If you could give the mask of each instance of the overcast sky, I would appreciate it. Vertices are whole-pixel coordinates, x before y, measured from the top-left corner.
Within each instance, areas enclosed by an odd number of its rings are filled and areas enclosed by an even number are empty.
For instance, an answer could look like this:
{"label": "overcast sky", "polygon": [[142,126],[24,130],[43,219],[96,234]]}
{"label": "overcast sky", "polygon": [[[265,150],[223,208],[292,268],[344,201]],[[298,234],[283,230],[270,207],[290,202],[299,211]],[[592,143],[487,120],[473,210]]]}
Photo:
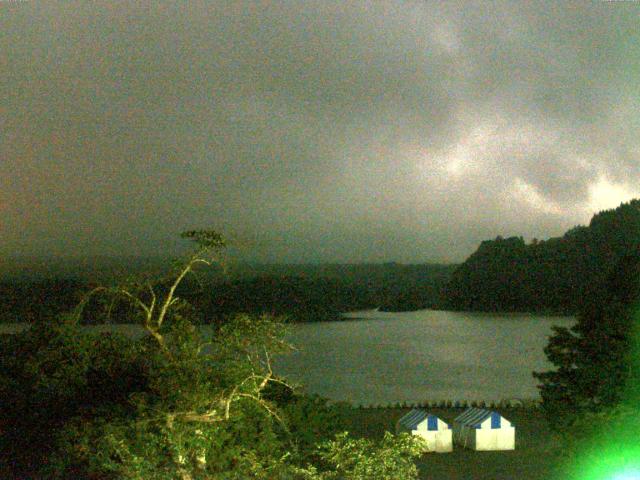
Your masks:
{"label": "overcast sky", "polygon": [[180,230],[210,226],[251,244],[252,258],[268,261],[370,261],[431,262],[463,261],[482,240],[501,235],[544,239],[588,221],[594,212],[640,196],[640,3],[631,1],[523,2],[298,1],[293,2],[111,2],[3,1],[0,9],[0,254],[152,254],[173,250]]}

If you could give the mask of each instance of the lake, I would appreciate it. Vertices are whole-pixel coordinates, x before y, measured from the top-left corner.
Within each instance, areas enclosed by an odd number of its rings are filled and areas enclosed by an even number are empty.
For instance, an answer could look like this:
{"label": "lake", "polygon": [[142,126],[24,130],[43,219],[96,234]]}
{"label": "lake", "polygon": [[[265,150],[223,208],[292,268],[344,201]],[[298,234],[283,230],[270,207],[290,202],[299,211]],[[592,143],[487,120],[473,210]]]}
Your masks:
{"label": "lake", "polygon": [[[345,314],[345,321],[291,325],[290,341],[299,351],[274,359],[274,371],[302,385],[307,392],[319,394],[335,400],[345,400],[358,404],[386,404],[406,401],[411,403],[442,400],[495,401],[506,399],[538,399],[536,383],[530,372],[550,368],[543,351],[554,325],[569,326],[575,322],[573,317],[527,315],[523,314],[486,314],[427,310],[397,313],[370,310]],[[135,337],[143,331],[135,325],[117,325],[118,329]],[[0,324],[0,333],[20,331],[26,324]],[[107,330],[115,326],[102,325],[88,328]]]}
{"label": "lake", "polygon": [[473,400],[496,401],[504,399],[532,399],[540,397],[531,371],[551,368],[543,352],[554,325],[571,326],[576,320],[572,317],[527,315],[523,314],[489,314],[424,310],[401,313],[367,311],[344,314],[353,320],[293,325],[290,341],[300,350],[277,360],[274,370],[304,385],[306,390],[336,400],[345,400],[360,404],[383,404],[407,401],[411,403],[446,400]]}

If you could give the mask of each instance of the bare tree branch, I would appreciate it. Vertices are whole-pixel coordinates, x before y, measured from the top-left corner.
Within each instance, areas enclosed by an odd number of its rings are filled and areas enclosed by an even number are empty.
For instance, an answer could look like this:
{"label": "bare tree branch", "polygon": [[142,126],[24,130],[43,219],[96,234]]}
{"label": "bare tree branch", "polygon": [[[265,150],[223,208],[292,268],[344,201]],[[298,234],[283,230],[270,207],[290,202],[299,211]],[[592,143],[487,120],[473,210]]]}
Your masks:
{"label": "bare tree branch", "polygon": [[122,294],[132,300],[134,304],[136,304],[148,315],[146,316],[150,318],[151,312],[148,306],[144,303],[137,297],[133,295],[125,289],[123,288],[119,288],[118,287],[117,292]]}

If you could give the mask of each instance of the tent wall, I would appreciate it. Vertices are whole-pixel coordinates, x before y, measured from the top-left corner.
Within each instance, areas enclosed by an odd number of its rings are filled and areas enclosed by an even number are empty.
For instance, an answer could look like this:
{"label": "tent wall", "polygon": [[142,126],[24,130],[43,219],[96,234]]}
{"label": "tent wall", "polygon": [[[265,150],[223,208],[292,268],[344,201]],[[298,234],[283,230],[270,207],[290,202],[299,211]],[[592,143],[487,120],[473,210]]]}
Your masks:
{"label": "tent wall", "polygon": [[425,429],[415,430],[410,433],[420,436],[426,440],[427,446],[426,452],[450,452],[453,450],[452,433],[451,429],[438,431],[429,431]]}
{"label": "tent wall", "polygon": [[484,451],[493,450],[511,450],[515,449],[515,430],[512,426],[511,428],[495,429],[480,429],[476,430],[476,436],[475,449]]}
{"label": "tent wall", "polygon": [[453,434],[455,443],[465,448],[484,451],[489,450],[515,450],[515,429],[510,422],[496,412],[483,411],[480,409],[471,409],[458,417],[458,422],[454,421],[453,430]]}
{"label": "tent wall", "polygon": [[452,431],[448,424],[434,415],[430,415],[423,411],[412,410],[398,421],[396,425],[396,432],[405,432],[422,437],[426,442],[426,447],[425,452],[450,452],[453,450]]}
{"label": "tent wall", "polygon": [[454,440],[457,445],[467,448],[478,450],[515,450],[515,427],[503,427],[500,429],[488,429],[484,428],[478,429],[466,427],[454,428]]}

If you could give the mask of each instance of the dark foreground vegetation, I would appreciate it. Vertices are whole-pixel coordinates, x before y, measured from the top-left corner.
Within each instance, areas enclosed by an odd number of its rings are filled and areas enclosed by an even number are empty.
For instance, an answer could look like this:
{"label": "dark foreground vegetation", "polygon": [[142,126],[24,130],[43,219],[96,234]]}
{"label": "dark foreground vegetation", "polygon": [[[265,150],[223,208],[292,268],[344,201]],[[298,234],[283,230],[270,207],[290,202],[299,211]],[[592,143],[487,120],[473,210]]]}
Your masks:
{"label": "dark foreground vegetation", "polygon": [[[183,234],[200,247],[169,280],[158,285],[146,280],[113,287],[97,286],[87,293],[74,311],[35,323],[22,333],[0,336],[0,475],[5,478],[173,480],[236,479],[280,479],[301,480],[418,478],[413,459],[420,455],[421,443],[416,437],[387,435],[380,439],[355,438],[344,431],[347,407],[300,394],[271,371],[270,357],[287,350],[282,324],[270,317],[241,315],[228,318],[207,338],[201,337],[194,325],[195,308],[175,293],[195,265],[213,262],[226,243],[216,232],[194,231]],[[129,323],[139,323],[148,334],[137,340],[113,333],[96,334],[82,328],[84,309],[96,297],[105,308],[112,308],[115,300],[126,300],[132,307]]]}
{"label": "dark foreground vegetation", "polygon": [[568,231],[561,237],[525,244],[522,237],[503,238],[499,236],[494,240],[482,242],[478,249],[454,273],[444,292],[448,308],[475,311],[503,311],[577,313],[586,299],[603,290],[614,267],[624,256],[635,253],[640,245],[640,200],[634,200],[611,210],[603,211],[593,216],[588,226],[578,226]]}

